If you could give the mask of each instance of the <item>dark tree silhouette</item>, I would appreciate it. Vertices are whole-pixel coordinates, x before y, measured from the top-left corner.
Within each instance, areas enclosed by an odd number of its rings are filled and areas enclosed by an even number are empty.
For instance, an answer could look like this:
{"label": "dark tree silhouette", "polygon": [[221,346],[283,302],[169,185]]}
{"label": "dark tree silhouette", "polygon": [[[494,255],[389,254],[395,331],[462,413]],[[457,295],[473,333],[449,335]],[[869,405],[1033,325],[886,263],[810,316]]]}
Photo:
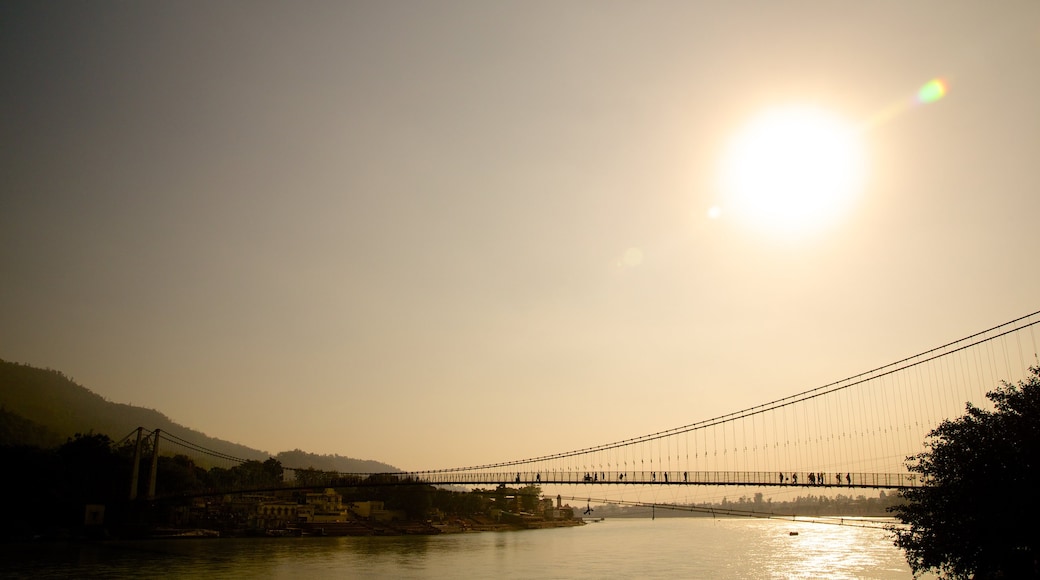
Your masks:
{"label": "dark tree silhouette", "polygon": [[541,487],[532,485],[528,485],[518,490],[519,496],[519,500],[521,503],[521,509],[528,512],[532,512],[537,511],[539,499],[541,495]]}
{"label": "dark tree silhouette", "polygon": [[905,528],[894,527],[895,545],[903,549],[915,575],[929,570],[949,579],[987,578],[1035,578],[1040,576],[1040,529],[1035,524],[1040,513],[1040,504],[1032,500],[1040,486],[1040,367],[1031,367],[1028,379],[1016,385],[1006,383],[986,395],[995,404],[992,412],[967,404],[966,415],[954,420],[946,420],[929,434],[925,452],[908,458],[907,467],[921,478],[923,486],[903,492],[906,503],[892,509]]}
{"label": "dark tree silhouette", "polygon": [[315,487],[322,486],[327,487],[332,485],[338,475],[335,471],[326,471],[313,468],[298,468],[293,471],[294,482],[297,486],[311,486]]}

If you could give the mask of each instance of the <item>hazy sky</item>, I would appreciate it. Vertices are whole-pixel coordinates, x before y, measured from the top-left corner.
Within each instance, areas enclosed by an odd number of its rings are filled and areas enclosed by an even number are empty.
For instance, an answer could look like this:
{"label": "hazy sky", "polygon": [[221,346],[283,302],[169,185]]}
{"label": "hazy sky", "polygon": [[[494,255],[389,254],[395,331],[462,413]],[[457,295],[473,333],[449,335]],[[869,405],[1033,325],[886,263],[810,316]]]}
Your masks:
{"label": "hazy sky", "polygon": [[[499,1],[248,2],[5,2],[0,5],[0,144],[0,358],[60,370],[109,400],[158,409],[183,425],[271,452],[292,449],[376,459],[413,470],[535,456],[622,439],[726,413],[855,374],[1040,309],[1040,2],[723,2]],[[736,132],[762,110],[789,105],[814,107],[860,127],[866,180],[847,211],[795,234],[753,226],[727,207],[719,185],[721,160]],[[930,105],[909,105],[920,86],[938,76],[947,81],[947,97]]]}

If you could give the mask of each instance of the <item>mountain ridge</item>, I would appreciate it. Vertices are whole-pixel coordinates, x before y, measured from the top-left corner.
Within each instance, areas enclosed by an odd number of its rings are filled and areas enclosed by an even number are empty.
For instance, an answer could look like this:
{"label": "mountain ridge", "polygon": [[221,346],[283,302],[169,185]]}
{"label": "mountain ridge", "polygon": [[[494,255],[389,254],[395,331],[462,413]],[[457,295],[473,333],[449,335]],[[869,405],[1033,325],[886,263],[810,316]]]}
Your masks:
{"label": "mountain ridge", "polygon": [[401,471],[395,467],[379,461],[358,459],[337,455],[319,455],[296,449],[273,454],[237,443],[209,436],[202,432],[176,423],[157,410],[109,401],[56,370],[44,369],[0,359],[0,445],[55,446],[77,433],[102,433],[117,442],[133,433],[139,425],[151,429],[159,429],[221,454],[243,459],[263,461],[273,457],[288,468],[317,469],[328,471],[367,473]]}

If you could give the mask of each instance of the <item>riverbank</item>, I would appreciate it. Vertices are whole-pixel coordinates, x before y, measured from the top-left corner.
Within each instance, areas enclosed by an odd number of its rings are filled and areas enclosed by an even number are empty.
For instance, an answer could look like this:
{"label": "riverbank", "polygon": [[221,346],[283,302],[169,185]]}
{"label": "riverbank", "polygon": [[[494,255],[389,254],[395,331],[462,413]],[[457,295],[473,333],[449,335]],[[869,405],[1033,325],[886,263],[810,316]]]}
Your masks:
{"label": "riverbank", "polygon": [[495,520],[487,516],[454,517],[437,522],[348,520],[331,522],[297,522],[282,528],[259,529],[255,528],[208,528],[125,526],[110,529],[100,526],[74,530],[53,530],[49,533],[23,539],[19,541],[49,542],[55,541],[160,540],[175,540],[266,537],[346,537],[405,536],[514,531],[574,527],[587,524],[581,518],[549,520],[536,516],[512,514],[506,517]]}
{"label": "riverbank", "polygon": [[456,517],[437,522],[399,521],[386,522],[359,520],[350,520],[339,522],[302,522],[280,529],[267,530],[260,534],[253,531],[243,534],[230,534],[231,538],[246,535],[287,536],[397,536],[512,531],[559,528],[580,526],[586,524],[581,518],[571,519],[549,520],[536,516],[523,515],[502,518],[497,520],[484,516]]}

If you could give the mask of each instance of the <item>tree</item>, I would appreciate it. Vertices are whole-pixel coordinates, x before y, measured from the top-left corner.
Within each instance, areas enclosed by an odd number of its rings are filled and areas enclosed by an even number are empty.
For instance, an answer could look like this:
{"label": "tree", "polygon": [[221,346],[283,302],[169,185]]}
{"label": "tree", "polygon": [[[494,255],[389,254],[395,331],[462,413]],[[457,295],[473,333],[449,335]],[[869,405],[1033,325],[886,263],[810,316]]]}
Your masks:
{"label": "tree", "polygon": [[892,509],[905,528],[894,527],[895,545],[904,550],[914,575],[930,570],[948,579],[989,578],[1040,578],[1040,531],[1034,524],[1040,514],[1040,508],[1033,498],[1040,485],[1040,368],[1031,366],[1029,378],[1015,386],[1006,382],[985,396],[994,403],[994,411],[985,410],[968,404],[965,415],[954,420],[946,420],[929,433],[925,451],[907,459],[907,468],[920,476],[922,486],[904,491],[905,503]]}
{"label": "tree", "polygon": [[303,487],[330,487],[338,474],[335,472],[325,471],[309,467],[308,468],[296,469],[294,471],[295,485]]}
{"label": "tree", "polygon": [[537,510],[539,499],[541,495],[541,487],[533,485],[528,485],[518,490],[518,501],[520,501],[521,509],[527,512],[533,512]]}
{"label": "tree", "polygon": [[174,494],[184,494],[205,490],[209,485],[209,477],[207,471],[196,465],[192,459],[185,455],[179,454],[172,457],[162,456],[158,457],[157,491],[159,495]]}
{"label": "tree", "polygon": [[106,434],[83,434],[78,433],[55,451],[64,472],[60,482],[67,490],[64,496],[76,509],[81,509],[81,503],[111,503],[123,498],[127,495],[130,467],[112,448],[112,442]]}

